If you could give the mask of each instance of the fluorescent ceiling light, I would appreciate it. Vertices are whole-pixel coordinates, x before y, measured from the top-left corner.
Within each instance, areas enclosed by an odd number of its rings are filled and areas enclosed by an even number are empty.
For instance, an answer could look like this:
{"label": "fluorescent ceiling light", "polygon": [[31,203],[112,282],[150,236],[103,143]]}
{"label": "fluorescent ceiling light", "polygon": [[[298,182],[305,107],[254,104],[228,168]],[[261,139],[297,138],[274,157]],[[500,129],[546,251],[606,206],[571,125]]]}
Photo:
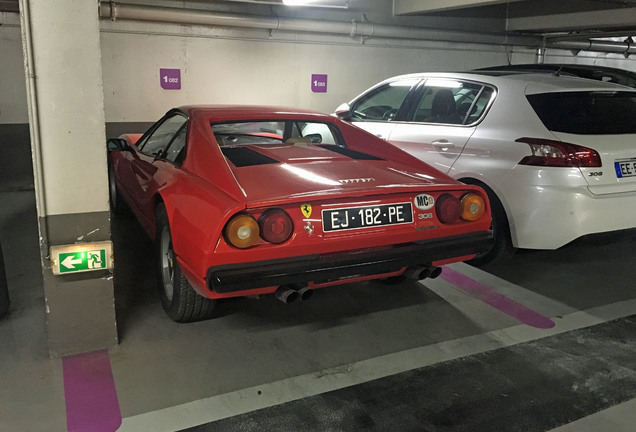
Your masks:
{"label": "fluorescent ceiling light", "polygon": [[283,0],[283,4],[291,6],[301,6],[312,5],[310,4],[315,3],[319,0]]}
{"label": "fluorescent ceiling light", "polygon": [[283,4],[290,6],[310,6],[332,8],[349,8],[348,0],[327,0],[326,2],[322,0],[282,0]]}

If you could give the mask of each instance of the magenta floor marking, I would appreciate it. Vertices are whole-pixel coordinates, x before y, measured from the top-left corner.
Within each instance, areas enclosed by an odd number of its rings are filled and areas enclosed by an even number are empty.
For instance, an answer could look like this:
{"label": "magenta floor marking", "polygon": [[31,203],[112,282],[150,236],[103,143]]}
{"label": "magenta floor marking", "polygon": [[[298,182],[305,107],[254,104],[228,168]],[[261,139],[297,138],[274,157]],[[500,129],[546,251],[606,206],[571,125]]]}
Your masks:
{"label": "magenta floor marking", "polygon": [[533,327],[545,329],[554,327],[555,323],[548,318],[508,298],[486,286],[448,267],[444,267],[441,274],[441,278],[451,283],[461,290],[523,323]]}
{"label": "magenta floor marking", "polygon": [[104,350],[62,358],[67,422],[68,432],[115,432],[122,423],[122,419],[113,378],[108,352]]}

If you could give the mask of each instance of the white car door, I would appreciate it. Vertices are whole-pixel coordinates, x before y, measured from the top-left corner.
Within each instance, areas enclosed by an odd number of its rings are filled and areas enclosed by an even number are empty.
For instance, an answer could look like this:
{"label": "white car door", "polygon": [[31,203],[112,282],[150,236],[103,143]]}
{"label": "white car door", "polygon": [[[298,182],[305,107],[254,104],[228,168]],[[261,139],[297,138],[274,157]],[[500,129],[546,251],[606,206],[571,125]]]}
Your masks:
{"label": "white car door", "polygon": [[370,121],[366,121],[364,122],[353,122],[353,124],[375,135],[380,138],[387,140],[391,135],[396,123],[392,122],[386,122],[376,121],[378,122]]}
{"label": "white car door", "polygon": [[407,77],[388,82],[384,82],[373,88],[365,94],[361,96],[349,107],[345,105],[348,110],[349,120],[357,126],[383,139],[388,139],[392,132],[396,124],[394,120],[399,112],[404,111],[404,103],[407,97],[417,85],[421,82],[420,78]]}
{"label": "white car door", "polygon": [[389,142],[447,174],[462,151],[475,129],[494,93],[494,89],[478,83],[449,79],[436,79],[428,79],[417,91],[417,100],[408,116],[408,121],[396,122],[388,137]]}
{"label": "white car door", "polygon": [[418,123],[402,123],[393,128],[389,137],[389,142],[443,172],[448,173],[454,163],[461,153],[466,143],[474,131],[474,127],[416,124]]}

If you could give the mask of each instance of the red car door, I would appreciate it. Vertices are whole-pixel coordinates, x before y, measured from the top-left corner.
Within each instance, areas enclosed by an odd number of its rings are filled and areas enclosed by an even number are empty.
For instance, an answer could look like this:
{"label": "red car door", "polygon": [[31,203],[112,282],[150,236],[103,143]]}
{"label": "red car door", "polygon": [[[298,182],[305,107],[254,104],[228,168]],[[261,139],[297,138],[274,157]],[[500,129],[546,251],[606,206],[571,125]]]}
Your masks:
{"label": "red car door", "polygon": [[121,180],[132,203],[133,210],[139,217],[141,222],[148,225],[154,218],[153,197],[162,184],[160,171],[180,162],[179,158],[185,145],[186,128],[187,118],[179,114],[173,114],[161,120],[159,125],[144,140],[138,144],[136,151],[129,152],[128,167],[122,167],[119,171]]}

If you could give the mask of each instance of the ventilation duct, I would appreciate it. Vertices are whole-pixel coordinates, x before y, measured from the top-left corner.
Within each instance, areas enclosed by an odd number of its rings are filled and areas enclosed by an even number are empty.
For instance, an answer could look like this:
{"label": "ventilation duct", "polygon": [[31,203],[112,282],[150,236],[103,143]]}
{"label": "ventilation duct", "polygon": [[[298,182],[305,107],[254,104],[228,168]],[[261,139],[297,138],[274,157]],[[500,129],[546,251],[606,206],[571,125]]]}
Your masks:
{"label": "ventilation duct", "polygon": [[570,50],[576,52],[581,51],[585,51],[622,54],[626,56],[636,53],[636,44],[632,43],[629,39],[623,42],[595,40],[579,41],[562,41],[564,40],[550,42],[549,40],[546,44],[546,47],[556,49]]}

